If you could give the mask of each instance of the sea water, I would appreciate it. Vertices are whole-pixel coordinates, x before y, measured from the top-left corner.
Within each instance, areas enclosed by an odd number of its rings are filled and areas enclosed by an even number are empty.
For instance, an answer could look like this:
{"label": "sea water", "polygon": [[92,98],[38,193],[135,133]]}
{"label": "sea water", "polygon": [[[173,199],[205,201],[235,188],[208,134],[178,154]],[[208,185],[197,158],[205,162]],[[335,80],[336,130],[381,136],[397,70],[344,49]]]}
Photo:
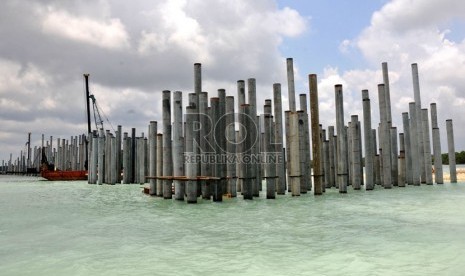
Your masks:
{"label": "sea water", "polygon": [[279,196],[274,200],[266,200],[264,195],[249,202],[240,198],[226,199],[221,203],[202,200],[195,204],[146,196],[139,185],[90,185],[85,182],[50,182],[31,177],[0,176],[0,275],[465,275],[465,183],[411,186],[386,190],[377,185],[374,191],[354,191],[349,187],[347,194],[339,194],[336,189],[328,189],[323,196],[315,196],[310,193],[299,197]]}

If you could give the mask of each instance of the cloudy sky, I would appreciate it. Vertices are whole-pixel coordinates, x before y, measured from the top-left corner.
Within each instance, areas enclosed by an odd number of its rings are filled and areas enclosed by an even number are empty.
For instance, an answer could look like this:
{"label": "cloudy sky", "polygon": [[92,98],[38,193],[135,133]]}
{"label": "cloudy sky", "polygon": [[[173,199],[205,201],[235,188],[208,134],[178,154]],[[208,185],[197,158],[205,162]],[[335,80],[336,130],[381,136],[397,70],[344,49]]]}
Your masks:
{"label": "cloudy sky", "polygon": [[444,153],[446,149],[445,119],[454,119],[456,151],[465,150],[465,3],[461,0],[330,0],[326,1],[280,0],[184,0],[111,0],[86,0],[72,1],[50,0],[3,0],[0,14],[0,160],[9,158],[9,153],[18,156],[26,141],[28,132],[32,132],[33,145],[40,145],[40,135],[66,138],[86,132],[84,98],[83,73],[90,73],[91,90],[114,127],[121,124],[125,132],[136,126],[138,134],[146,131],[149,120],[161,120],[161,90],[193,92],[193,63],[202,62],[203,90],[215,96],[218,88],[226,88],[228,95],[235,95],[237,79],[257,78],[259,107],[272,95],[272,83],[283,83],[283,103],[287,106],[285,57],[294,57],[297,93],[308,93],[307,75],[311,73],[318,73],[322,124],[326,126],[335,123],[334,84],[343,83],[346,119],[352,114],[362,114],[361,89],[369,89],[373,110],[373,123],[379,123],[377,84],[382,82],[381,62],[389,62],[393,121],[401,129],[401,113],[408,110],[408,103],[413,100],[411,64],[418,63],[423,107],[428,107],[431,102],[437,102]]}

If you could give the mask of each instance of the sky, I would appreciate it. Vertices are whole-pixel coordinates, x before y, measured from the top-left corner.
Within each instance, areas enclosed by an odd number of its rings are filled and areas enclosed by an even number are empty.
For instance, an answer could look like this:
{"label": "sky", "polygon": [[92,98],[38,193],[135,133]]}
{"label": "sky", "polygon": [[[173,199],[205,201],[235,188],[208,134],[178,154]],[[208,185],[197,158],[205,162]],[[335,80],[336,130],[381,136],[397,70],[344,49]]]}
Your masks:
{"label": "sky", "polygon": [[[408,112],[408,103],[413,101],[411,63],[418,63],[422,106],[428,109],[431,102],[437,102],[442,152],[447,152],[445,119],[453,119],[456,151],[465,150],[465,3],[461,0],[330,0],[326,1],[308,0],[188,0],[133,0],[88,0],[70,1],[48,0],[3,0],[0,14],[0,160],[8,160],[11,152],[15,158],[24,150],[28,132],[32,133],[32,145],[40,145],[41,135],[65,138],[86,133],[86,124],[83,73],[89,73],[91,92],[114,128],[120,124],[127,133],[135,126],[138,134],[145,133],[150,120],[161,121],[161,94],[162,90],[193,92],[193,63],[202,63],[203,90],[215,97],[218,88],[225,88],[228,95],[236,96],[236,81],[256,77],[258,110],[261,111],[265,99],[272,98],[272,83],[282,83],[283,105],[287,109],[286,57],[294,58],[296,94],[308,93],[308,74],[317,73],[321,122],[325,127],[335,124],[334,84],[343,84],[345,117],[346,123],[352,114],[362,116],[361,89],[369,89],[372,108],[373,126],[379,122],[377,84],[382,83],[381,62],[388,62],[394,125],[402,132],[402,112]],[[105,120],[105,128],[112,129]]]}

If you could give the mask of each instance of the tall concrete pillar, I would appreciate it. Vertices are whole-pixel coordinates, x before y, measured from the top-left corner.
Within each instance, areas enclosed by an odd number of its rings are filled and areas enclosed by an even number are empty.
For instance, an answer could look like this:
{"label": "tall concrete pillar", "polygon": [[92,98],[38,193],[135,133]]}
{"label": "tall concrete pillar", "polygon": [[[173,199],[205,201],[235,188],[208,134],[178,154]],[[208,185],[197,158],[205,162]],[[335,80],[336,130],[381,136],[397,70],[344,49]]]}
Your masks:
{"label": "tall concrete pillar", "polygon": [[424,143],[424,138],[423,133],[421,109],[422,109],[419,82],[418,66],[415,62],[411,66],[412,72],[412,76],[414,92],[414,98],[416,106],[417,133],[418,145],[418,159],[420,164],[421,184],[426,182],[425,160]]}
{"label": "tall concrete pillar", "polygon": [[410,125],[410,121],[408,116],[408,112],[403,112],[405,113],[402,113],[403,124],[404,136],[404,144],[405,166],[405,179],[406,183],[410,185],[413,184],[412,163],[412,155],[411,144]]}
{"label": "tall concrete pillar", "polygon": [[[248,96],[248,102],[250,106],[253,118],[255,118],[255,124],[258,128],[259,123],[257,117],[256,91],[256,81],[254,78],[250,78],[247,80]],[[261,165],[257,163],[253,165],[255,172],[253,173],[256,177],[256,179],[253,183],[253,196],[258,197],[261,184],[260,166]],[[259,139],[257,142],[252,145],[252,149],[254,155],[259,153]]]}
{"label": "tall concrete pillar", "polygon": [[430,135],[429,128],[428,111],[426,108],[421,110],[422,120],[422,126],[423,130],[422,132],[423,136],[424,148],[425,172],[425,178],[426,184],[431,185],[433,184],[432,175],[432,165],[431,148]]}
{"label": "tall concrete pillar", "polygon": [[[163,134],[159,133],[158,133],[156,138],[157,140],[157,148],[156,155],[157,153],[156,164],[156,176],[163,176],[163,165],[164,161],[163,154]],[[156,194],[159,198],[163,196],[163,182],[165,182],[161,179],[157,178],[156,181]]]}
{"label": "tall concrete pillar", "polygon": [[123,135],[123,184],[129,184],[130,182],[130,156],[130,148],[131,142],[127,132],[126,131]]}
{"label": "tall concrete pillar", "polygon": [[287,69],[287,74],[288,88],[288,92],[289,110],[292,112],[296,112],[295,92],[294,73],[293,63],[293,59],[292,58],[288,58],[286,59]]}
{"label": "tall concrete pillar", "polygon": [[[217,134],[215,134],[216,140],[218,144],[219,148],[218,155],[219,153],[222,157],[227,155],[227,144],[226,135],[227,121],[225,116],[226,112],[226,93],[225,89],[218,89],[219,107],[219,119],[215,123],[214,129]],[[221,171],[220,173],[221,177],[220,182],[221,187],[222,195],[226,192],[227,188],[228,181],[227,176],[227,162],[220,162],[219,166]]]}
{"label": "tall concrete pillar", "polygon": [[400,147],[399,156],[399,171],[398,186],[401,187],[405,187],[406,179],[406,171],[405,152],[405,146],[404,133],[399,133],[399,149]]}
{"label": "tall concrete pillar", "polygon": [[[193,106],[186,106],[186,117],[185,140],[186,145],[185,152],[186,159],[185,157],[186,176],[188,179],[186,186],[187,203],[197,203],[197,181],[193,179],[196,177],[195,173],[197,165],[198,164],[194,161],[195,156],[194,151],[194,123],[196,119],[193,115],[196,114],[196,108]],[[188,158],[193,156],[194,158]]]}
{"label": "tall concrete pillar", "polygon": [[[220,100],[217,96],[210,99],[211,111],[211,116],[213,124],[213,137],[215,152],[214,154],[215,158],[221,158],[221,153],[222,155],[220,136],[224,134],[224,128],[218,124],[220,122],[221,115],[220,104]],[[222,201],[223,192],[222,181],[221,181],[224,177],[221,163],[217,161],[213,164],[214,172],[213,176],[219,178],[218,180],[211,181],[212,189],[213,201],[218,202]]]}
{"label": "tall concrete pillar", "polygon": [[91,184],[95,184],[97,183],[98,169],[98,144],[99,138],[94,134],[90,134],[91,136],[92,142],[92,146],[90,162],[90,166],[89,166],[91,174],[89,176],[89,183]]}
{"label": "tall concrete pillar", "polygon": [[398,175],[399,177],[398,161],[397,132],[397,128],[395,127],[391,127],[390,130],[391,150],[391,167],[392,175],[391,173],[392,181],[392,185],[394,186],[398,186]]}
{"label": "tall concrete pillar", "polygon": [[332,186],[331,182],[330,181],[331,176],[330,175],[331,172],[330,167],[330,144],[329,140],[325,140],[324,142],[323,140],[323,160],[324,168],[327,168],[324,170],[325,188],[331,188]]}
{"label": "tall concrete pillar", "polygon": [[325,172],[326,166],[324,158],[325,158],[324,149],[324,142],[326,139],[326,130],[324,129],[322,124],[319,124],[320,142],[320,153],[321,165],[322,181],[322,192],[325,193],[326,184],[325,179]]}
{"label": "tall concrete pillar", "polygon": [[273,116],[270,114],[265,114],[264,117],[265,139],[264,138],[265,150],[265,155],[268,157],[265,160],[266,189],[266,195],[267,199],[274,199],[276,195],[276,184],[275,182],[277,178],[276,173],[276,164],[271,158],[275,156],[274,134],[273,125]]}
{"label": "tall concrete pillar", "polygon": [[337,138],[337,162],[338,184],[340,193],[347,193],[348,174],[347,157],[347,149],[345,140],[346,138],[344,118],[343,99],[343,90],[341,84],[337,84],[335,87],[336,116]]}
{"label": "tall concrete pillar", "polygon": [[[243,114],[243,110],[245,110],[241,107],[245,104],[246,104],[245,95],[245,84],[244,80],[238,80],[237,83],[237,91],[238,107],[237,109],[239,114]],[[243,173],[242,172],[241,166],[239,166],[238,171],[237,188],[237,192],[242,192],[243,182],[244,176],[239,174]],[[239,119],[239,128],[236,141],[240,141],[243,139],[244,135],[244,127],[245,126],[241,125],[241,121]],[[236,146],[237,154],[237,155],[240,159],[242,152],[242,148],[240,148],[244,145],[241,143]]]}
{"label": "tall concrete pillar", "polygon": [[384,94],[386,107],[386,115],[387,121],[390,125],[388,126],[391,127],[392,126],[392,122],[391,105],[390,89],[389,76],[388,69],[388,65],[387,61],[382,63],[382,68],[383,80],[385,92]]}
{"label": "tall concrete pillar", "polygon": [[122,177],[121,175],[122,157],[122,153],[121,149],[122,145],[122,126],[120,125],[117,126],[116,137],[116,152],[117,152],[116,156],[117,160],[116,159],[117,165],[117,183],[121,184]]}
{"label": "tall concrete pillar", "polygon": [[[319,108],[317,78],[317,74],[311,74],[308,76],[309,82],[309,89],[310,105],[312,144],[313,163],[314,189],[314,195],[322,195],[323,191],[323,157],[321,156],[322,150],[322,146],[320,138],[320,131]],[[341,97],[342,95],[342,88],[341,90]]]}
{"label": "tall concrete pillar", "polygon": [[329,148],[329,186],[332,187],[336,187],[337,171],[335,164],[337,160],[337,155],[336,157],[337,152],[336,147],[336,138],[334,134],[334,126],[329,126],[328,128]]}
{"label": "tall concrete pillar", "polygon": [[[226,133],[227,139],[226,143],[227,155],[232,157],[236,156],[236,143],[235,118],[234,97],[229,95],[226,99]],[[237,186],[237,176],[236,171],[237,173],[236,167],[237,163],[232,162],[228,162],[227,167],[228,188],[227,191],[232,197],[237,197],[237,192],[236,188]]]}
{"label": "tall concrete pillar", "polygon": [[[199,121],[200,121],[198,127],[200,127],[200,136],[195,135],[194,137],[200,146],[199,148],[194,144],[193,152],[202,156],[206,156],[214,151],[208,139],[208,131],[212,131],[210,127],[212,124],[208,115],[208,92],[201,92],[198,96],[199,105],[198,106],[198,111],[200,116]],[[209,183],[205,180],[201,180],[198,185],[200,185],[201,192],[202,198],[206,199],[210,199],[211,195]],[[210,165],[208,162],[200,162],[200,170],[198,165],[197,168],[197,174],[204,176],[211,176]],[[194,124],[194,129],[196,129],[195,122]],[[190,102],[191,107],[194,106]]]}
{"label": "tall concrete pillar", "polygon": [[[375,157],[375,184],[377,185],[381,185],[382,176],[381,163],[381,146],[378,142],[377,137],[379,136],[380,130],[380,124],[378,124],[378,127],[373,129],[372,130],[371,134],[373,142],[373,150]],[[377,157],[380,160],[376,160]]]}
{"label": "tall concrete pillar", "polygon": [[[157,164],[157,156],[156,152],[157,148],[157,122],[155,121],[150,121],[149,130],[149,175],[152,177],[157,176],[156,168]],[[149,194],[153,196],[156,195],[156,179],[152,178],[151,177],[150,182]]]}
{"label": "tall concrete pillar", "polygon": [[283,114],[281,92],[281,84],[275,83],[273,86],[273,95],[275,122],[275,133],[274,133],[276,149],[275,148],[276,153],[281,154],[280,162],[277,162],[276,166],[276,170],[278,178],[276,179],[277,183],[277,195],[284,195],[286,187],[286,177],[285,159],[283,147],[283,123],[282,118]]}
{"label": "tall concrete pillar", "polygon": [[[163,91],[162,106],[163,134],[163,176],[167,176],[169,177],[173,176],[173,165],[172,142],[171,138],[172,136],[171,111],[171,93],[168,89]],[[172,180],[166,179],[163,182],[163,199],[172,199]]]}
{"label": "tall concrete pillar", "polygon": [[110,139],[110,144],[111,148],[110,153],[110,177],[109,184],[115,185],[117,180],[117,161],[116,142],[116,137],[112,136]]}
{"label": "tall concrete pillar", "polygon": [[130,178],[130,183],[135,183],[136,170],[135,165],[136,167],[136,130],[137,129],[133,128],[131,130],[131,136],[130,159],[130,168],[129,172]]}
{"label": "tall concrete pillar", "polygon": [[102,184],[104,183],[104,175],[105,171],[104,169],[105,165],[104,164],[105,144],[105,139],[103,129],[100,129],[99,133],[98,148],[98,174],[97,184],[101,185]]}
{"label": "tall concrete pillar", "polygon": [[303,127],[304,131],[303,136],[304,140],[302,142],[304,146],[303,151],[303,156],[301,156],[304,165],[302,174],[306,191],[311,191],[312,187],[311,163],[310,152],[311,154],[310,148],[311,148],[310,144],[309,129],[309,115],[307,105],[307,99],[306,94],[300,94],[299,96],[300,104],[300,108],[303,112]]}
{"label": "tall concrete pillar", "polygon": [[[182,102],[182,91],[175,91],[173,94],[173,120],[174,120],[172,128],[173,136],[172,146],[173,164],[173,176],[184,176],[183,167],[184,167],[182,133],[183,129]],[[185,189],[184,188],[184,182],[179,180],[174,180],[174,185],[175,193],[174,198],[177,200],[184,200]]]}
{"label": "tall concrete pillar", "polygon": [[240,145],[241,153],[241,158],[243,162],[240,163],[241,168],[241,172],[238,177],[242,180],[242,191],[243,199],[248,200],[253,200],[253,189],[252,185],[256,178],[254,174],[253,165],[251,162],[246,162],[244,161],[249,160],[252,152],[252,146],[255,141],[254,140],[258,131],[256,127],[254,119],[251,108],[249,104],[244,104],[240,107],[239,120],[240,124],[244,127],[242,133],[240,133],[241,139]]}
{"label": "tall concrete pillar", "polygon": [[457,183],[456,163],[455,152],[455,146],[453,128],[453,123],[452,119],[448,119],[447,121],[446,119],[446,126],[448,145],[448,155],[449,159],[450,177],[450,182],[453,183]]}
{"label": "tall concrete pillar", "polygon": [[311,175],[308,173],[309,167],[307,162],[309,158],[306,158],[306,155],[308,155],[308,150],[305,144],[305,133],[306,135],[305,126],[305,118],[306,116],[303,110],[297,111],[298,119],[298,128],[299,136],[298,134],[299,149],[299,153],[300,161],[299,159],[301,176],[300,179],[300,194],[306,194],[308,186],[309,186],[307,177]]}
{"label": "tall concrete pillar", "polygon": [[391,159],[391,152],[390,143],[391,137],[389,124],[387,120],[387,109],[386,111],[387,106],[385,100],[386,99],[385,95],[385,91],[384,84],[378,84],[378,91],[380,111],[381,131],[382,135],[380,135],[380,143],[382,151],[382,156],[383,176],[382,183],[384,188],[388,189],[392,187],[392,182]]}
{"label": "tall concrete pillar", "polygon": [[352,185],[355,190],[360,190],[361,188],[361,177],[362,179],[361,171],[360,169],[362,165],[362,161],[360,158],[360,152],[361,150],[359,140],[360,140],[358,128],[358,115],[352,115],[351,117],[352,131],[352,148],[351,146],[352,152],[352,164],[353,162],[352,169]]}
{"label": "tall concrete pillar", "polygon": [[290,164],[289,165],[290,159],[290,115],[291,111],[288,110],[284,112],[284,122],[285,128],[286,144],[285,148],[286,168],[287,172],[286,176],[287,190],[290,194],[292,187],[290,183],[289,175],[290,169],[289,170]]}
{"label": "tall concrete pillar", "polygon": [[417,186],[420,185],[420,179],[421,175],[420,166],[421,162],[419,160],[419,145],[418,147],[419,140],[414,138],[418,137],[417,119],[416,103],[414,102],[409,103],[410,125],[410,130],[411,144],[410,149],[411,147],[412,169],[412,183]]}
{"label": "tall concrete pillar", "polygon": [[349,121],[347,127],[346,126],[347,132],[347,148],[348,168],[348,186],[352,186],[353,178],[353,157],[352,140],[352,136],[353,130],[352,123],[353,122]]}
{"label": "tall concrete pillar", "polygon": [[301,176],[300,165],[299,137],[299,127],[298,112],[289,112],[289,159],[288,163],[289,185],[291,186],[292,196],[300,196],[300,180]]}
{"label": "tall concrete pillar", "polygon": [[373,190],[375,181],[374,166],[374,154],[373,150],[374,148],[372,144],[373,140],[371,137],[372,128],[371,117],[371,105],[368,90],[362,90],[363,112],[364,134],[365,159],[365,190]]}
{"label": "tall concrete pillar", "polygon": [[437,108],[436,103],[431,103],[430,107],[431,113],[432,134],[433,142],[434,169],[435,181],[438,184],[443,184],[443,174],[441,150],[440,133],[438,125],[437,114]]}

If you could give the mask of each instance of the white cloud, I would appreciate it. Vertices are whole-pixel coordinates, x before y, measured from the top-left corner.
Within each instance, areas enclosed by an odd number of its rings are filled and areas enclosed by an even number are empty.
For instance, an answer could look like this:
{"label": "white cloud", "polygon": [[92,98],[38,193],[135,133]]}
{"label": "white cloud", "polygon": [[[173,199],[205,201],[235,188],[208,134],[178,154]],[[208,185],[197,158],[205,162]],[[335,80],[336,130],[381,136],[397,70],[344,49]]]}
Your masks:
{"label": "white cloud", "polygon": [[[355,83],[363,84],[372,92],[372,109],[375,108],[374,117],[378,112],[376,83],[383,83],[380,71],[382,62],[388,62],[390,75],[392,111],[394,122],[402,129],[401,113],[408,110],[408,102],[413,101],[413,92],[411,76],[411,63],[418,63],[422,101],[422,106],[429,108],[430,102],[436,102],[438,106],[440,126],[445,131],[445,119],[451,116],[458,125],[465,125],[463,113],[465,109],[465,99],[463,77],[465,73],[465,40],[455,41],[447,38],[447,34],[451,31],[453,20],[465,21],[465,2],[456,0],[436,1],[404,0],[392,0],[373,14],[370,25],[362,31],[357,38],[349,42],[345,41],[341,46],[342,50],[347,49],[346,45],[354,44],[366,59],[376,69],[366,70],[354,70],[340,74],[331,74],[322,80],[322,84],[336,78],[341,78],[346,81],[349,91]],[[465,133],[461,130],[455,130],[457,149],[465,149]],[[358,97],[360,86],[351,92]],[[442,141],[444,146],[445,137]]]}
{"label": "white cloud", "polygon": [[108,49],[124,49],[129,47],[129,37],[122,22],[116,18],[112,18],[102,21],[89,18],[76,16],[71,14],[64,10],[57,10],[50,8],[45,15],[42,24],[43,31],[47,33],[60,36],[69,39],[89,44]]}
{"label": "white cloud", "polygon": [[[149,120],[161,120],[161,91],[165,89],[182,91],[186,95],[193,90],[193,63],[202,62],[203,89],[215,96],[217,88],[226,88],[229,95],[236,95],[235,83],[238,79],[257,78],[257,102],[259,106],[263,105],[263,100],[271,96],[273,82],[285,82],[285,59],[278,50],[284,37],[294,37],[304,32],[309,22],[296,11],[290,8],[279,8],[274,0],[239,1],[215,0],[192,0],[134,1],[130,3],[101,0],[63,1],[44,0],[33,2],[7,1],[0,14],[5,23],[0,26],[0,33],[10,38],[0,44],[0,95],[11,108],[0,110],[0,137],[11,137],[2,141],[1,159],[17,149],[17,140],[21,140],[27,131],[33,131],[33,138],[41,134],[69,137],[85,130],[84,105],[82,73],[90,73],[91,90],[114,125],[121,124],[124,132],[135,126],[138,133],[145,131]],[[10,101],[20,104],[25,110],[14,108]],[[31,17],[19,16],[32,13]]]}

